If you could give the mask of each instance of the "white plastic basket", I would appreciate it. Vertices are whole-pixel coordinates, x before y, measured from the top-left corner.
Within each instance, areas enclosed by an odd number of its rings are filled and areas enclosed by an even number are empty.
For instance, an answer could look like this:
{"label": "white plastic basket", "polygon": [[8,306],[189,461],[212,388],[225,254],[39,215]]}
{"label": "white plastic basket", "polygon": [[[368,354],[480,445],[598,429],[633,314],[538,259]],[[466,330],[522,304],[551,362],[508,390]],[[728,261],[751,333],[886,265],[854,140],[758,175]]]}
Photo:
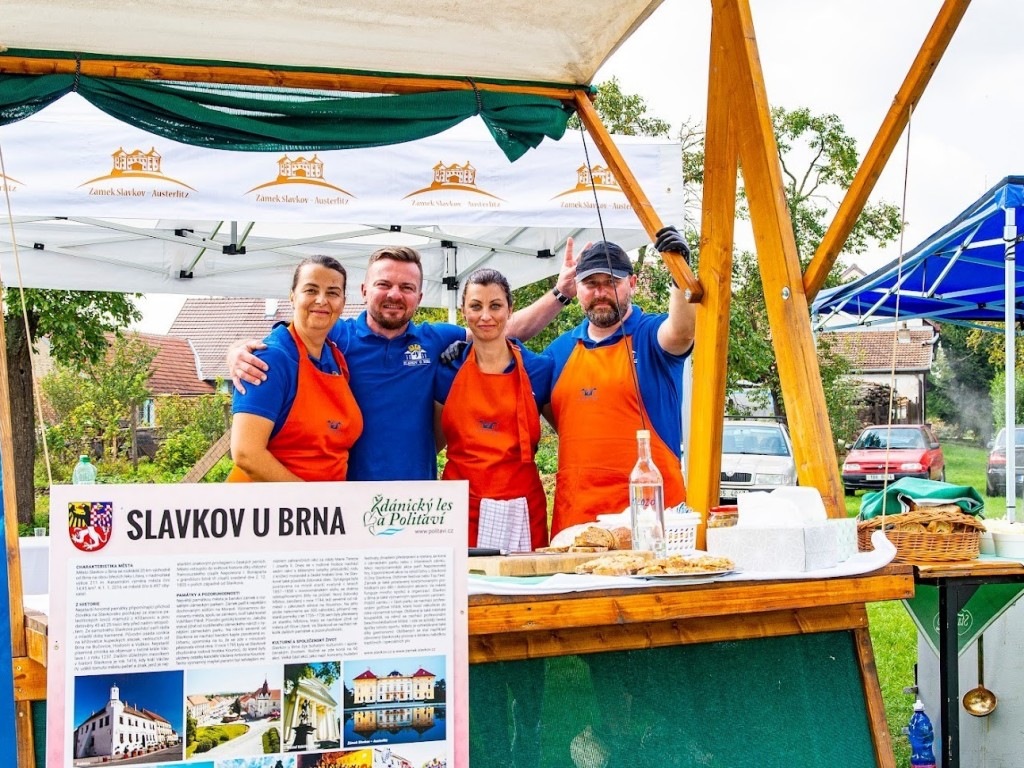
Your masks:
{"label": "white plastic basket", "polygon": [[696,549],[696,535],[697,527],[701,521],[701,516],[693,512],[680,513],[666,510],[665,520],[666,536],[666,547],[668,554],[678,554],[685,555],[692,554]]}

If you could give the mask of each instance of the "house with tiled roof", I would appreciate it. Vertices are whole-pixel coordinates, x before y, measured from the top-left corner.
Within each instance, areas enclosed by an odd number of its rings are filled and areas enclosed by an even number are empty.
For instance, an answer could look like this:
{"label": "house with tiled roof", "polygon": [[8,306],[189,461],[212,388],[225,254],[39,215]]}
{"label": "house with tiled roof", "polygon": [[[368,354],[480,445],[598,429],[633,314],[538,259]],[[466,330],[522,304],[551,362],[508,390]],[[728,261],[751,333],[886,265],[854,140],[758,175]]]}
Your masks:
{"label": "house with tiled roof", "polygon": [[905,323],[891,328],[828,332],[820,334],[822,341],[829,343],[832,349],[850,362],[856,379],[867,384],[888,387],[891,383],[897,397],[911,421],[927,421],[926,396],[926,377],[932,367],[939,337],[934,325],[909,326]]}
{"label": "house with tiled roof", "polygon": [[[142,407],[139,420],[141,426],[148,427],[155,426],[155,416],[159,398],[167,396],[194,397],[216,393],[214,386],[199,377],[198,360],[195,350],[187,340],[163,335],[134,332],[127,332],[124,336],[138,339],[156,350],[156,355],[150,365],[150,377],[147,385],[152,396]],[[113,334],[107,334],[108,345],[114,342]]]}
{"label": "house with tiled roof", "polygon": [[[228,382],[230,378],[225,362],[225,354],[230,344],[243,339],[260,339],[266,336],[276,322],[291,322],[292,308],[289,302],[274,299],[222,298],[193,297],[186,299],[169,330],[168,335],[188,340],[196,351],[200,378],[209,383]],[[356,317],[364,310],[364,304],[347,302],[342,317]]]}

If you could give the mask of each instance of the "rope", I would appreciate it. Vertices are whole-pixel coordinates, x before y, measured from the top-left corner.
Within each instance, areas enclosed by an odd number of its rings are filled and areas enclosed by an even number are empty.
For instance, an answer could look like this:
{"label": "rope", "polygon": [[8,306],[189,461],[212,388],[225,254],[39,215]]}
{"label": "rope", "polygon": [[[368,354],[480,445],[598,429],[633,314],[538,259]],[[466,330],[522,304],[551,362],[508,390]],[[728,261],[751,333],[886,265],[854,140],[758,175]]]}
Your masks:
{"label": "rope", "polygon": [[[627,347],[627,352],[634,364],[629,366],[631,373],[631,377],[638,403],[640,403],[640,417],[641,429],[649,430],[650,426],[646,422],[646,416],[640,390],[636,359],[632,346],[627,339],[623,326],[623,316],[618,310],[620,302],[619,287],[615,284],[609,255],[606,248],[604,252],[614,293],[619,326],[622,330],[621,337]],[[580,124],[580,130],[588,176],[594,200],[602,242],[607,242],[596,184],[594,178],[586,138],[585,128],[581,119]]]}
{"label": "rope", "polygon": [[[3,145],[0,141],[0,180],[3,186],[7,217],[15,263],[24,329],[26,343],[30,345],[30,368],[34,398],[37,412],[36,416],[43,446],[44,461],[47,473],[48,485],[52,487],[53,479],[45,427],[41,406],[41,400],[35,368],[35,362],[31,354],[31,335],[20,262],[20,253],[14,225],[10,194],[3,153]],[[4,283],[2,274],[0,276],[0,288]],[[0,322],[4,322],[1,315]]]}
{"label": "rope", "polygon": [[[890,387],[887,419],[885,463],[884,461],[882,496],[882,530],[884,530],[884,518],[887,510],[886,495],[889,479],[889,463],[891,447],[891,433],[895,387],[896,362],[899,339],[899,317],[901,290],[896,290],[895,295],[894,329],[891,345]],[[909,163],[911,140],[911,124],[913,105],[909,105],[902,194],[900,213],[899,252],[897,264],[896,286],[902,285],[902,271],[904,252],[905,215],[909,173]]]}

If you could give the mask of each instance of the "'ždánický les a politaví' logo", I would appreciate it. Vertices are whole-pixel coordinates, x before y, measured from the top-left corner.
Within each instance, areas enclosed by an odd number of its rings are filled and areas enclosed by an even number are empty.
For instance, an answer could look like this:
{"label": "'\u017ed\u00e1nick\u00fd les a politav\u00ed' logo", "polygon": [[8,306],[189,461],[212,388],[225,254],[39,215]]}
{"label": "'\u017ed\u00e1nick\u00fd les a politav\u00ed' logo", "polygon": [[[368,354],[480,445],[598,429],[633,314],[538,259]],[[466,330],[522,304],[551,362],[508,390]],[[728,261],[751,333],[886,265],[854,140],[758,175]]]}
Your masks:
{"label": "'\u017ed\u00e1nick\u00fd les a politav\u00ed' logo", "polygon": [[71,542],[79,550],[85,552],[94,552],[100,550],[109,542],[112,530],[113,516],[113,503],[108,501],[91,502],[87,501],[69,502],[68,509],[68,531]]}
{"label": "'\u017ed\u00e1nick\u00fd les a politav\u00ed' logo", "polygon": [[388,536],[396,534],[407,528],[431,528],[445,526],[448,513],[453,509],[453,501],[438,497],[417,497],[399,498],[377,494],[372,499],[370,509],[363,513],[363,523],[369,533],[375,536]]}

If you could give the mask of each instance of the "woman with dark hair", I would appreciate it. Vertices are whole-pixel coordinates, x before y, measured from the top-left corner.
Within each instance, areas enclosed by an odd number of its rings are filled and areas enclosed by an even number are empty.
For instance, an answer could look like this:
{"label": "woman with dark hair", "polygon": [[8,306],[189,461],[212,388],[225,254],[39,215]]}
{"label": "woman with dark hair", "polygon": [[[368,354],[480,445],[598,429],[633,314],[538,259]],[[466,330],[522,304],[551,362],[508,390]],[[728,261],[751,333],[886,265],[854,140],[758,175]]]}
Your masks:
{"label": "woman with dark hair", "polygon": [[271,365],[263,385],[249,388],[245,394],[234,392],[231,450],[235,465],[227,481],[326,481],[346,479],[349,449],[362,432],[363,418],[350,389],[348,367],[339,349],[326,338],[345,307],[346,269],[334,258],[317,254],[302,261],[294,272],[290,298],[294,311],[292,324],[276,326],[265,340],[266,348],[255,353]]}
{"label": "woman with dark hair", "polygon": [[539,408],[549,400],[552,361],[523,348],[517,341],[506,338],[506,327],[513,310],[511,291],[505,276],[493,269],[481,269],[470,274],[465,283],[461,308],[472,341],[452,363],[439,366],[435,379],[435,425],[447,446],[447,462],[441,479],[464,479],[469,481],[469,546],[498,546],[515,550],[545,546],[548,540],[546,499],[534,457],[540,437]]}

